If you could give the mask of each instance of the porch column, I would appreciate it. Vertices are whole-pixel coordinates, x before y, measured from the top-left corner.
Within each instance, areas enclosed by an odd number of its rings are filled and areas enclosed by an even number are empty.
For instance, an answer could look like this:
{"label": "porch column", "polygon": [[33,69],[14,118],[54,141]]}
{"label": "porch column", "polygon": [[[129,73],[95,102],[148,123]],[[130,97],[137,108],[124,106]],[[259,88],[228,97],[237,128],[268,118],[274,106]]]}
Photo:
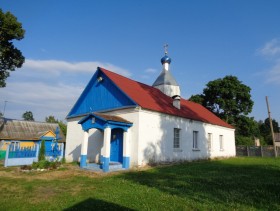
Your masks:
{"label": "porch column", "polygon": [[84,131],[84,137],[82,143],[81,150],[80,165],[81,168],[86,167],[87,163],[86,165],[87,158],[88,142],[88,131]]}
{"label": "porch column", "polygon": [[104,146],[103,163],[103,170],[104,172],[108,172],[109,170],[110,152],[111,140],[111,128],[108,127],[104,129]]}
{"label": "porch column", "polygon": [[123,162],[122,167],[126,169],[128,169],[130,165],[130,142],[129,144],[130,140],[129,138],[130,136],[130,129],[127,129],[127,131],[124,131],[123,136]]}

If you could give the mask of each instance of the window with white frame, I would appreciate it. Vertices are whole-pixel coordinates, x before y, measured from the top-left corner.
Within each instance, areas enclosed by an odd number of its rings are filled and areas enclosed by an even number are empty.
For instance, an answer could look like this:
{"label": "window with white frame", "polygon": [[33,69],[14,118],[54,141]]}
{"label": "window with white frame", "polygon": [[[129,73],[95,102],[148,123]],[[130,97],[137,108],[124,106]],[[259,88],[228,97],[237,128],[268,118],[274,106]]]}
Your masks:
{"label": "window with white frame", "polygon": [[193,149],[198,149],[198,131],[193,131]]}
{"label": "window with white frame", "polygon": [[208,133],[208,150],[212,150],[212,133]]}
{"label": "window with white frame", "polygon": [[219,137],[220,149],[221,151],[224,150],[224,144],[223,141],[224,143],[223,139],[223,135],[220,135]]}
{"label": "window with white frame", "polygon": [[174,128],[174,137],[173,148],[177,149],[180,148],[180,129],[178,128]]}

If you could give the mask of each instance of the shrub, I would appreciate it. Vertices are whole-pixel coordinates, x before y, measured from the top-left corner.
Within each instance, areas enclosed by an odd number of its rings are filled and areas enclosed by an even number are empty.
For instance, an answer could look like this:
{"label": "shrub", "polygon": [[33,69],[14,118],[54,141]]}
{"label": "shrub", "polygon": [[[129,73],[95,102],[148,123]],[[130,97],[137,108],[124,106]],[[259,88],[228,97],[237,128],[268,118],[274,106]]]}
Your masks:
{"label": "shrub", "polygon": [[57,169],[61,164],[60,162],[54,161],[56,162],[51,162],[47,160],[42,160],[38,162],[33,162],[32,167],[32,169]]}
{"label": "shrub", "polygon": [[50,167],[50,162],[46,160],[42,160],[38,162],[39,164],[38,163],[38,168],[42,169],[46,169]]}
{"label": "shrub", "polygon": [[238,135],[236,137],[236,145],[240,145],[251,146],[255,145],[254,142],[254,140],[252,138]]}
{"label": "shrub", "polygon": [[42,140],[39,152],[39,159],[38,157],[39,161],[45,160],[45,140]]}
{"label": "shrub", "polygon": [[66,160],[64,156],[61,160],[61,163],[64,163],[62,164],[66,163]]}

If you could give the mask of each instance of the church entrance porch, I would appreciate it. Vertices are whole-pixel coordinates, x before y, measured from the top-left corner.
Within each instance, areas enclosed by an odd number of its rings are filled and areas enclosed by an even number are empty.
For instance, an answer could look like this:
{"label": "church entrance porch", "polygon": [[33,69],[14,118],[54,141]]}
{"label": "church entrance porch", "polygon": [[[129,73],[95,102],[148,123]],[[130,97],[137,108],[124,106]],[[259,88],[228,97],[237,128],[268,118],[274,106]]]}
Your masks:
{"label": "church entrance porch", "polygon": [[[130,164],[129,139],[129,129],[132,125],[132,123],[122,118],[117,116],[107,115],[99,113],[91,113],[79,121],[79,124],[81,124],[84,131],[84,138],[82,142],[80,161],[80,167],[90,169],[101,169],[106,172],[118,169],[128,169]],[[88,133],[91,128],[96,128],[103,132],[103,140],[95,140],[98,141],[103,141],[103,146],[101,149],[100,164],[87,164],[88,142]]]}

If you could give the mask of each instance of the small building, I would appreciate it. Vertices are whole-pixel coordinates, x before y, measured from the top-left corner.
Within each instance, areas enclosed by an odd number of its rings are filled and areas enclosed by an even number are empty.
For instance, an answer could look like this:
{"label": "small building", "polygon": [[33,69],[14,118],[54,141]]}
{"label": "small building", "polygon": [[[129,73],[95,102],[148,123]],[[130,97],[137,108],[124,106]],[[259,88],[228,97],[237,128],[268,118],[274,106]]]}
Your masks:
{"label": "small building", "polygon": [[275,146],[280,147],[280,133],[274,133],[275,142]]}
{"label": "small building", "polygon": [[3,160],[6,151],[7,145],[10,145],[10,148],[33,148],[36,144],[40,144],[42,140],[45,140],[46,153],[52,151],[54,146],[54,142],[65,142],[65,137],[59,128],[59,125],[56,123],[50,123],[30,121],[17,120],[5,118],[0,118],[0,154]]}
{"label": "small building", "polygon": [[81,168],[86,168],[91,163],[98,163],[105,173],[118,162],[125,169],[133,167],[143,166],[150,163],[172,162],[235,156],[235,129],[201,105],[182,98],[180,92],[180,87],[170,72],[171,60],[166,51],[164,56],[161,60],[163,70],[152,86],[130,79],[100,67],[98,68],[79,98],[67,116],[67,141],[65,156],[67,162],[80,161]]}

